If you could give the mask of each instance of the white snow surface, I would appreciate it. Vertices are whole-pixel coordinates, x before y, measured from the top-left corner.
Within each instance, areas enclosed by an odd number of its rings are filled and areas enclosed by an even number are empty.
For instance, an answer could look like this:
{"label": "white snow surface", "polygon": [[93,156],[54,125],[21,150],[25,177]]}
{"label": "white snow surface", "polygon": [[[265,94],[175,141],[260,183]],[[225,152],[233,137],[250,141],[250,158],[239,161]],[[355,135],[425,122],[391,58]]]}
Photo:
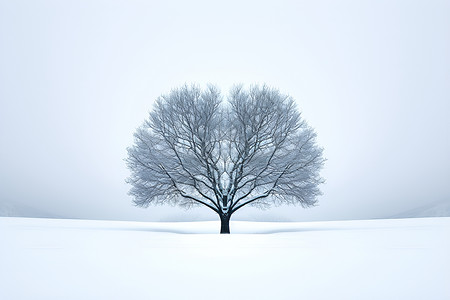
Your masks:
{"label": "white snow surface", "polygon": [[231,222],[232,235],[218,235],[219,222],[161,223],[12,218],[4,217],[0,219],[0,299],[253,299],[450,299],[450,218],[430,218],[292,223]]}

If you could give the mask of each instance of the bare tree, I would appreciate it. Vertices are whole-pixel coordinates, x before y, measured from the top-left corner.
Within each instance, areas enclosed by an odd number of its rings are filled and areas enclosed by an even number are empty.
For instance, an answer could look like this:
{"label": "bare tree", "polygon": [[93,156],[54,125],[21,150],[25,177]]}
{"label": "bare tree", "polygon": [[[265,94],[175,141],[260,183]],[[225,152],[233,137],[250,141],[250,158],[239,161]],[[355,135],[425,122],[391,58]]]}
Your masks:
{"label": "bare tree", "polygon": [[253,86],[246,90],[241,86],[234,87],[229,94],[228,101],[222,101],[222,97],[217,87],[209,86],[204,91],[193,85],[172,90],[169,94],[160,96],[157,100],[148,120],[135,132],[135,144],[128,149],[127,163],[132,175],[127,180],[132,186],[130,193],[134,198],[135,206],[147,207],[151,204],[160,204],[171,203],[189,208],[195,205],[205,205],[219,215],[221,222],[220,233],[230,233],[229,220],[233,213],[247,205],[266,208],[274,204],[299,204],[305,207],[313,206],[320,191],[318,187],[323,181],[319,174],[323,164],[322,149],[316,145],[316,134],[301,117],[292,98],[266,86]]}

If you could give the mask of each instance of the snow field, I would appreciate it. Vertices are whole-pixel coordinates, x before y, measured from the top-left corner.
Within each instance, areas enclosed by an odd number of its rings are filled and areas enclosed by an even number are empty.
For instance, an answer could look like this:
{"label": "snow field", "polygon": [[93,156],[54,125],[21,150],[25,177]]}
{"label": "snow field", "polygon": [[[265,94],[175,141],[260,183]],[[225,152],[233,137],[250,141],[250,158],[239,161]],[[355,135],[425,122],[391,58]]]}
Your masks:
{"label": "snow field", "polygon": [[219,222],[166,223],[10,218],[0,218],[0,299],[252,299],[450,299],[450,218],[438,218],[292,223],[231,222],[232,235],[218,235]]}

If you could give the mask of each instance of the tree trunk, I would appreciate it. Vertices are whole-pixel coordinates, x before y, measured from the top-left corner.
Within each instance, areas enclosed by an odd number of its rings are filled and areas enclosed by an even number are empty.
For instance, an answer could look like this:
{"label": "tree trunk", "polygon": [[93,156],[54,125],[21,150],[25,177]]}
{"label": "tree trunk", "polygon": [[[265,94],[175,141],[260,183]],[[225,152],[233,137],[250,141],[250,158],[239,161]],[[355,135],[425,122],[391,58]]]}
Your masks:
{"label": "tree trunk", "polygon": [[230,228],[229,226],[230,216],[226,215],[220,215],[221,225],[220,234],[230,234]]}

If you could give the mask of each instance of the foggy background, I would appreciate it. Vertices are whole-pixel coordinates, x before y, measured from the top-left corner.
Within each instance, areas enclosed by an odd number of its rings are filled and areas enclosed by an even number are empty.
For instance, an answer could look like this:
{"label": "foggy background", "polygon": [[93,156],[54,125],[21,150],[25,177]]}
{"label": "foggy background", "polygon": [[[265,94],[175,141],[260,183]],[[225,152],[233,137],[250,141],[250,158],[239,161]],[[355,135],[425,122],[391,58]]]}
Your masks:
{"label": "foggy background", "polygon": [[325,179],[318,207],[308,209],[284,206],[265,211],[246,208],[234,215],[232,220],[328,220],[381,218],[401,215],[411,210],[418,212],[436,207],[450,214],[450,54],[450,1],[77,1],[0,1],[0,215],[129,220],[204,220],[218,218],[207,209],[186,210],[167,206],[144,209],[133,207],[125,179],[129,174],[125,164],[126,148],[132,144],[134,130],[143,123],[157,96],[185,83],[216,84],[225,94],[234,83],[265,83],[293,96],[308,123],[315,128],[327,161],[322,174]]}

